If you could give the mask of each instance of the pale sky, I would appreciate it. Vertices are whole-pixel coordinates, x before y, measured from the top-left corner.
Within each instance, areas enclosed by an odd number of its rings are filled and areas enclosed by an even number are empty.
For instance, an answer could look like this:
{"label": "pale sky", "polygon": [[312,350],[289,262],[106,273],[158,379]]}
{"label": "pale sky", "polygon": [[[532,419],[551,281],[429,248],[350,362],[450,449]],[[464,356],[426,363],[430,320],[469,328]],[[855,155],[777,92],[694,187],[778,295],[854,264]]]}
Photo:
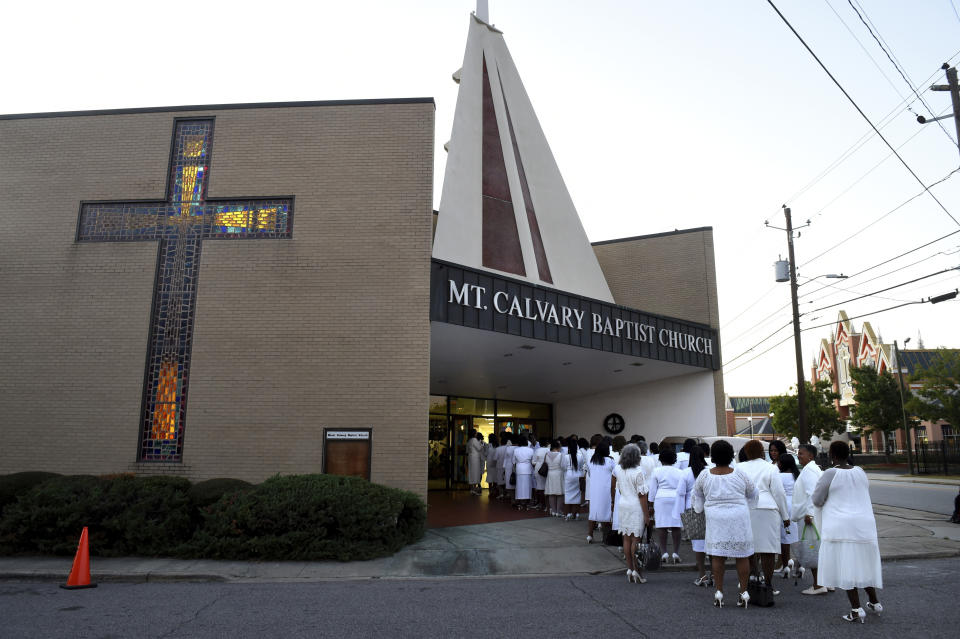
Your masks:
{"label": "pale sky", "polygon": [[[790,321],[788,284],[775,284],[773,262],[786,252],[786,234],[764,228],[764,220],[783,227],[782,203],[792,207],[795,223],[813,222],[795,242],[801,280],[829,273],[853,274],[960,229],[928,194],[890,212],[924,189],[875,135],[837,164],[871,129],[764,0],[661,2],[650,0],[490,0],[490,18],[504,36],[591,241],[704,226],[714,227],[726,392],[733,395],[782,394],[797,382],[792,339],[751,360],[791,334],[788,327],[755,346]],[[435,203],[439,198],[457,88],[450,77],[462,61],[472,0],[314,2],[178,1],[144,3],[95,1],[6,3],[0,35],[0,114],[174,105],[433,96],[437,105]],[[946,83],[940,64],[960,62],[960,0],[774,0],[782,12],[908,164],[927,186],[960,167],[954,122],[918,125],[915,114],[928,114],[851,7],[855,5],[936,114],[950,113],[950,94],[925,90],[932,83]],[[846,281],[820,279],[801,288],[801,327],[831,323],[845,309],[857,330],[868,320],[886,341],[922,336],[925,347],[959,346],[960,303],[922,304],[876,314],[877,310],[954,290],[960,285],[959,269],[856,301],[845,301],[960,264],[959,233]],[[953,218],[960,220],[960,174],[931,189]],[[805,371],[830,326],[803,333]]]}

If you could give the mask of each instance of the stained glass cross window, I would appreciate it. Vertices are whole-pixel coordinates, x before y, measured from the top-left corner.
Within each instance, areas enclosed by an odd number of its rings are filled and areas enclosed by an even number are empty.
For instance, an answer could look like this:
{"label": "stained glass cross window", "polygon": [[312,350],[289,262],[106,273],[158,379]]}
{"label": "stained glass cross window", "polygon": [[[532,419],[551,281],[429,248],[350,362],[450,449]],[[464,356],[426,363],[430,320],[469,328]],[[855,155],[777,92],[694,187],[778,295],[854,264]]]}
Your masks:
{"label": "stained glass cross window", "polygon": [[292,230],[292,199],[278,198],[248,199],[206,199],[213,135],[213,119],[193,119],[175,121],[166,199],[161,202],[89,202],[81,204],[77,236],[78,242],[158,241],[159,245],[141,413],[138,458],[142,461],[181,461],[190,371],[190,363],[202,239],[233,239],[290,238]]}

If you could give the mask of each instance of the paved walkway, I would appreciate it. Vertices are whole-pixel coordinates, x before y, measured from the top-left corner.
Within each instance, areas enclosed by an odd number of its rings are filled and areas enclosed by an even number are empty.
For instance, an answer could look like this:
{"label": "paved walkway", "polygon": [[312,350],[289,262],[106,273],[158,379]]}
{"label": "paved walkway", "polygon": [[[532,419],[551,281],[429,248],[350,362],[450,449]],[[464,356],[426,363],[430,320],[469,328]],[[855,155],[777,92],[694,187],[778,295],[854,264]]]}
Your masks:
{"label": "paved walkway", "polygon": [[[422,540],[387,558],[357,562],[264,562],[131,558],[91,558],[91,569],[93,582],[196,581],[264,582],[315,581],[346,579],[391,579],[439,577],[530,576],[600,574],[624,570],[617,548],[585,543],[586,523],[542,517],[512,521],[429,529]],[[960,556],[960,526],[947,522],[944,516],[915,510],[875,506],[881,554],[884,561]],[[65,582],[73,559],[65,557],[2,557],[0,561],[0,580],[41,580]],[[669,570],[693,570],[690,545],[685,542],[680,551],[686,563],[665,568]]]}

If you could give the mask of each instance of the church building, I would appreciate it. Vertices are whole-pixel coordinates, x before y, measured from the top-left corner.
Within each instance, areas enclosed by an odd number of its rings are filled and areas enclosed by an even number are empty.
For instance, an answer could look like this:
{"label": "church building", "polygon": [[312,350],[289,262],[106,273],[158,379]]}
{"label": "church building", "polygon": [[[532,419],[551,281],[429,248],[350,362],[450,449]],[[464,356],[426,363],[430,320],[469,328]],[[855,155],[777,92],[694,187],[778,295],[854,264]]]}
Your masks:
{"label": "church building", "polygon": [[68,474],[174,474],[196,480],[225,476],[260,482],[270,475],[319,472],[353,474],[425,495],[428,488],[462,487],[466,433],[534,432],[538,437],[643,434],[650,442],[667,436],[726,434],[712,229],[704,227],[590,243],[502,35],[484,17],[471,14],[453,125],[438,212],[433,210],[433,161],[439,149],[433,98],[210,105],[0,116],[0,296],[0,415],[3,422],[0,473],[42,469]]}

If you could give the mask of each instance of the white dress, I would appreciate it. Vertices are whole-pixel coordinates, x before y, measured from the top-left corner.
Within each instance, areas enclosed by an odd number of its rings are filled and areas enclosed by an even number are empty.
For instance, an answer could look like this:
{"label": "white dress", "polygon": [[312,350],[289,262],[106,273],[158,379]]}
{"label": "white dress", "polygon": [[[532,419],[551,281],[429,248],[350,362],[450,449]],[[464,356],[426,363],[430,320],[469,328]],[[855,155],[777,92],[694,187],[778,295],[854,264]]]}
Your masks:
{"label": "white dress", "polygon": [[514,454],[514,467],[516,475],[516,492],[515,496],[517,500],[528,500],[532,497],[533,475],[532,461],[534,454],[534,449],[528,446],[526,447],[521,446],[516,448]]}
{"label": "white dress", "polygon": [[645,529],[645,521],[639,495],[647,494],[648,490],[641,468],[637,466],[625,470],[618,464],[614,469],[612,474],[616,479],[616,494],[619,498],[618,519],[614,526],[621,534],[641,537]]}
{"label": "white dress", "polygon": [[499,448],[492,445],[489,445],[486,452],[487,472],[487,484],[490,485],[496,484],[498,479],[497,452]]}
{"label": "white dress", "polygon": [[595,451],[594,447],[585,449],[580,449],[581,458],[578,462],[582,464],[581,469],[581,477],[585,477],[584,501],[589,502],[592,494],[590,488],[590,476],[588,467]]}
{"label": "white dress", "polygon": [[575,470],[573,466],[573,457],[568,453],[564,453],[561,459],[562,485],[562,492],[564,496],[564,503],[570,505],[579,505],[582,499],[579,482],[581,468],[578,461],[578,466]]}
{"label": "white dress", "polygon": [[562,454],[558,451],[550,451],[546,454],[545,461],[548,467],[548,474],[545,483],[545,494],[550,495],[559,495],[563,493],[562,472],[561,468]]}
{"label": "white dress", "polygon": [[496,480],[498,484],[505,485],[506,481],[506,454],[510,445],[502,445],[497,448],[496,460],[497,464],[497,473]]}
{"label": "white dress", "polygon": [[469,438],[466,444],[467,459],[468,465],[467,479],[469,484],[474,485],[480,483],[483,475],[483,466],[482,443],[475,438]]}
{"label": "white dress", "polygon": [[783,527],[783,521],[790,520],[790,513],[786,501],[786,497],[778,468],[764,459],[753,459],[738,465],[737,469],[749,476],[756,488],[758,497],[755,505],[751,506],[750,513],[754,550],[758,553],[771,553],[778,554],[780,550],[780,531]]}
{"label": "white dress", "polygon": [[813,494],[813,504],[820,507],[819,519],[821,535],[818,580],[820,585],[847,590],[860,587],[883,588],[881,562],[877,539],[877,530],[869,490],[869,482],[864,471],[859,466],[848,469],[832,468],[824,471]]}
{"label": "white dress", "polygon": [[590,505],[588,517],[590,521],[599,522],[611,522],[611,479],[614,463],[612,459],[608,457],[603,460],[604,464],[587,463],[588,492]]}
{"label": "white dress", "polygon": [[[791,472],[780,473],[780,477],[786,497],[788,513],[792,513],[792,500],[795,488],[796,480]],[[792,521],[788,528],[780,527],[781,543],[788,545],[798,541],[799,537],[797,522]]]}
{"label": "white dress", "polygon": [[511,477],[514,471],[514,454],[518,447],[508,444],[505,448],[503,459],[504,479],[506,487],[509,489],[515,488],[515,484],[511,481]]}
{"label": "white dress", "polygon": [[535,449],[533,461],[534,472],[533,477],[535,490],[540,491],[544,491],[545,489],[546,477],[542,476],[538,471],[548,451],[548,447],[539,447]]}
{"label": "white dress", "polygon": [[659,467],[654,470],[649,490],[649,497],[654,503],[654,522],[656,528],[679,528],[683,525],[678,514],[675,510],[677,487],[682,479],[683,472],[672,465]]}
{"label": "white dress", "polygon": [[722,557],[748,557],[754,554],[749,502],[756,499],[756,490],[751,479],[739,469],[735,469],[729,474],[717,475],[706,470],[700,473],[694,485],[692,506],[696,512],[705,512],[706,528],[704,551],[711,556]]}

